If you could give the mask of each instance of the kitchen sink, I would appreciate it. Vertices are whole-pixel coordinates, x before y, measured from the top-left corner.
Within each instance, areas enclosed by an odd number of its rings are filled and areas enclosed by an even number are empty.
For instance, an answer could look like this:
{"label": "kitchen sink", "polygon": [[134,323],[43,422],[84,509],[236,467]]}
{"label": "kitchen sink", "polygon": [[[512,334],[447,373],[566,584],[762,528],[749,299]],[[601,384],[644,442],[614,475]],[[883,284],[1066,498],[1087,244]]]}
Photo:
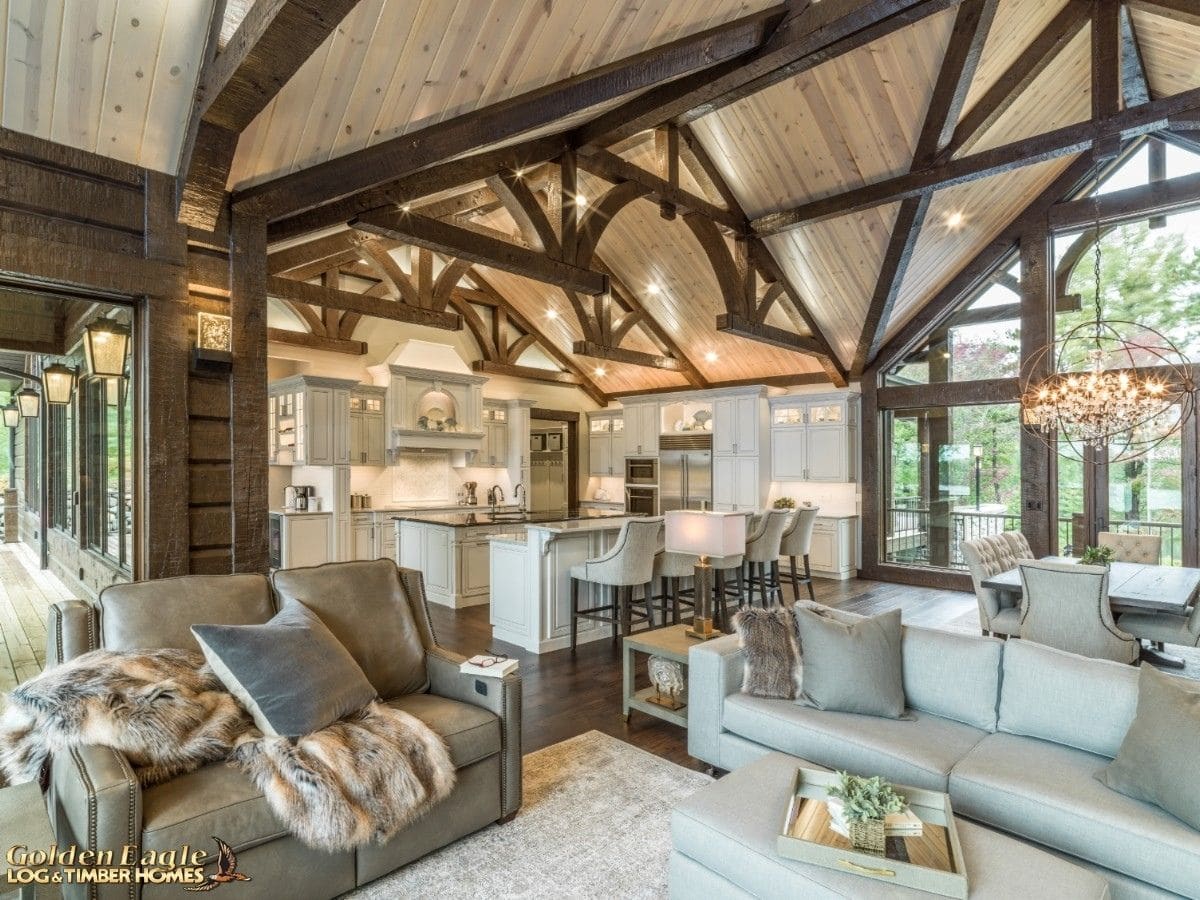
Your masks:
{"label": "kitchen sink", "polygon": [[528,514],[522,510],[498,510],[489,514],[493,521],[524,521],[528,518]]}

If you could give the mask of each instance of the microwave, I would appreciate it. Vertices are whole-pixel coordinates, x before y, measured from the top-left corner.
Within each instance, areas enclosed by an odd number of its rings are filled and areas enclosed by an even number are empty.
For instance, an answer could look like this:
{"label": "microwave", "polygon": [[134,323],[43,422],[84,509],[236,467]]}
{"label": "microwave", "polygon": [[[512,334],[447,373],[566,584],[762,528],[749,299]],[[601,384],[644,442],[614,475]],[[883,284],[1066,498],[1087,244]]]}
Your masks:
{"label": "microwave", "polygon": [[625,481],[627,485],[658,485],[658,460],[653,458],[627,458],[625,462]]}

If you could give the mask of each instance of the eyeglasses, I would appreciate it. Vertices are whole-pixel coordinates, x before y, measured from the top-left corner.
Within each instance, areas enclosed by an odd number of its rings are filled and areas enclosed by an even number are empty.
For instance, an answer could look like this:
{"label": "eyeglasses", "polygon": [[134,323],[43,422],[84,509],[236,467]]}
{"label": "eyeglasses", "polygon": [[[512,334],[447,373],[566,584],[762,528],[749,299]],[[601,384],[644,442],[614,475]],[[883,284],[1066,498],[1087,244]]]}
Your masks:
{"label": "eyeglasses", "polygon": [[476,665],[482,668],[486,668],[503,663],[510,658],[505,654],[492,652],[487,655],[482,655],[471,660],[472,664]]}

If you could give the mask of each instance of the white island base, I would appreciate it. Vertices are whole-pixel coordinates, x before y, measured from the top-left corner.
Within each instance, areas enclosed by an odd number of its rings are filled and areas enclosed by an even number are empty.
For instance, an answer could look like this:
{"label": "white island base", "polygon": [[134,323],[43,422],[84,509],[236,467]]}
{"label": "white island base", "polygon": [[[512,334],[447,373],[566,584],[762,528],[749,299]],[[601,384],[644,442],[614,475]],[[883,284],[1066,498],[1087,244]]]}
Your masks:
{"label": "white island base", "polygon": [[[490,611],[494,639],[514,644],[534,653],[543,653],[570,647],[571,625],[570,568],[601,555],[612,547],[627,517],[527,525],[524,539],[509,537],[491,537],[490,574]],[[580,643],[611,638],[611,625],[580,619],[577,638]],[[581,582],[579,595],[581,609],[608,602],[611,590]],[[601,591],[607,591],[602,602]]]}

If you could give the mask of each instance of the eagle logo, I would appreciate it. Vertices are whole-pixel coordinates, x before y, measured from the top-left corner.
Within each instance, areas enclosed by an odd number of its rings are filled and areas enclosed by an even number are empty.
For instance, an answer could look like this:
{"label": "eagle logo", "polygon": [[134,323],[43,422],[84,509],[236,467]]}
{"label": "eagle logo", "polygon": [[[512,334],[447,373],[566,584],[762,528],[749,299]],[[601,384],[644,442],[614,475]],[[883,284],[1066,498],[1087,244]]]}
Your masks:
{"label": "eagle logo", "polygon": [[205,881],[198,885],[184,888],[187,892],[205,892],[213,890],[223,884],[231,882],[244,881],[252,881],[251,877],[237,871],[237,855],[229,845],[217,837],[212,837],[218,847],[217,868],[216,872],[207,876]]}

